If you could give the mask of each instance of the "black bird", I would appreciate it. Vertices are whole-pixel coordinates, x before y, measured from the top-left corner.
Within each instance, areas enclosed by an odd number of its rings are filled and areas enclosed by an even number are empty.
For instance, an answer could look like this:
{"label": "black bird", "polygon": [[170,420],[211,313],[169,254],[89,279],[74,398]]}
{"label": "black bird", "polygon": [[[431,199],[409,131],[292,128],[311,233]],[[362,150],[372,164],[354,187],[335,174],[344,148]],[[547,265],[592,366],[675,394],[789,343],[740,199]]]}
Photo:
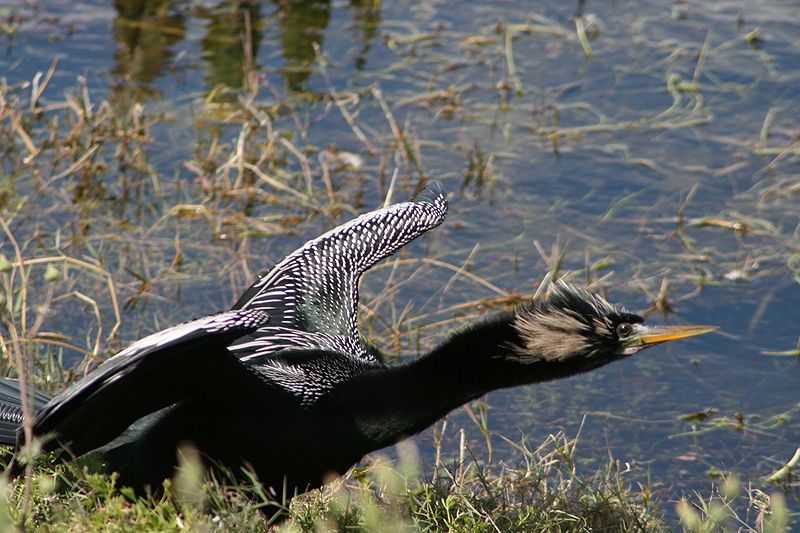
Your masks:
{"label": "black bird", "polygon": [[[200,319],[153,334],[123,350],[52,399],[36,395],[34,431],[46,451],[57,451],[64,460],[98,449],[110,470],[119,472],[121,485],[156,488],[175,471],[177,446],[192,442],[211,467],[222,465],[236,475],[249,466],[267,487],[292,494],[320,486],[331,474],[345,472],[366,454],[419,432],[456,407],[496,389],[557,379],[594,369],[658,343],[712,331],[706,326],[646,326],[642,317],[612,305],[599,296],[558,281],[546,295],[463,328],[430,353],[406,364],[386,365],[383,355],[360,340],[356,320],[359,276],[372,265],[443,221],[448,206],[440,189],[434,185],[422,198],[365,214],[305,244],[256,281],[230,311]],[[22,418],[16,380],[0,382],[0,444],[13,445]]]}

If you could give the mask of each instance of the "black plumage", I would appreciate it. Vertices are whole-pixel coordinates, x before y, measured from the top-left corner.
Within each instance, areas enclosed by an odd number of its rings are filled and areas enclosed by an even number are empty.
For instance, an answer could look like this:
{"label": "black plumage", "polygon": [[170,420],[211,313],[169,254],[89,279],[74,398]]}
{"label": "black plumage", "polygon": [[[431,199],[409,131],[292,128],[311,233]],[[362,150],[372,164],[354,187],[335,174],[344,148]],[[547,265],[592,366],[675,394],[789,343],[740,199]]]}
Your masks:
{"label": "black plumage", "polygon": [[[704,327],[657,328],[645,326],[642,318],[609,304],[604,299],[564,283],[553,284],[549,295],[464,328],[429,354],[409,363],[389,366],[378,351],[366,349],[357,331],[358,278],[372,265],[443,221],[448,206],[440,189],[434,186],[419,199],[368,213],[305,244],[254,283],[230,311],[177,326],[140,340],[43,405],[38,395],[34,433],[46,439],[45,449],[61,451],[64,457],[99,450],[110,469],[120,472],[120,483],[138,488],[156,487],[175,470],[177,446],[190,441],[211,465],[222,465],[237,475],[242,467],[250,467],[267,487],[290,493],[319,486],[331,473],[343,473],[365,454],[420,431],[452,409],[491,390],[554,379],[580,373],[630,355],[649,345],[711,330]],[[13,381],[6,379],[0,393],[0,443],[13,444],[7,437],[20,423],[19,400],[12,400]]]}

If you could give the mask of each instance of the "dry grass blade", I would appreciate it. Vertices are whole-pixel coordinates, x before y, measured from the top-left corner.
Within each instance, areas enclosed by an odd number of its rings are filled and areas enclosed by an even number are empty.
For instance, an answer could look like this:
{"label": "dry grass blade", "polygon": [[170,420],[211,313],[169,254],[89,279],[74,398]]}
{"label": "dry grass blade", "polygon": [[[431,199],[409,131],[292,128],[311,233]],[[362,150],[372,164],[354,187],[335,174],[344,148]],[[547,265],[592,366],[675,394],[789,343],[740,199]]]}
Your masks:
{"label": "dry grass blade", "polygon": [[[12,269],[11,275],[4,275],[6,293],[5,298],[8,314],[11,318],[7,325],[9,334],[11,338],[11,350],[20,385],[20,397],[22,409],[22,428],[25,439],[25,444],[22,451],[27,460],[25,464],[25,476],[22,503],[23,515],[26,516],[30,513],[33,467],[32,461],[34,449],[33,434],[33,411],[32,407],[33,397],[32,393],[29,389],[30,362],[25,355],[20,340],[20,333],[24,336],[27,330],[26,324],[28,311],[27,304],[28,279],[24,268]],[[14,278],[17,271],[21,279],[21,303],[19,315],[21,333],[17,329],[14,318],[15,314],[12,302],[14,301]],[[22,252],[4,217],[0,217],[0,224],[13,248],[16,258],[17,264],[22,264]],[[0,338],[5,352],[9,351],[5,339]]]}

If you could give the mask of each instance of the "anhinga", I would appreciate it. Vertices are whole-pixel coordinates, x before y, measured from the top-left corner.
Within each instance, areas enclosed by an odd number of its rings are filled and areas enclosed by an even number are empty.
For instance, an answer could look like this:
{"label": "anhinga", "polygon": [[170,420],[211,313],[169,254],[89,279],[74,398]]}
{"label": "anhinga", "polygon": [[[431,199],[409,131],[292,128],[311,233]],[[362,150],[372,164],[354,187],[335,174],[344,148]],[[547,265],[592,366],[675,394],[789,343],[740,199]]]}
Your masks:
{"label": "anhinga", "polygon": [[[448,203],[436,185],[419,198],[365,214],[305,244],[256,281],[230,311],[203,318],[150,335],[123,350],[50,400],[40,394],[33,397],[36,414],[32,433],[42,439],[44,451],[58,451],[64,460],[98,449],[110,469],[120,474],[120,485],[157,488],[175,471],[177,446],[191,442],[210,465],[223,465],[235,474],[245,466],[251,468],[265,486],[301,492],[318,486],[333,473],[343,473],[368,453],[415,434],[460,405],[496,389],[551,380],[581,373],[629,356],[654,344],[708,332],[713,328],[702,326],[646,326],[643,318],[611,304],[599,296],[561,282],[553,283],[548,295],[462,328],[430,353],[405,364],[387,365],[381,353],[363,343],[357,329],[358,281],[363,271],[444,220]],[[0,382],[0,443],[13,445],[22,419],[17,381],[7,379]]]}

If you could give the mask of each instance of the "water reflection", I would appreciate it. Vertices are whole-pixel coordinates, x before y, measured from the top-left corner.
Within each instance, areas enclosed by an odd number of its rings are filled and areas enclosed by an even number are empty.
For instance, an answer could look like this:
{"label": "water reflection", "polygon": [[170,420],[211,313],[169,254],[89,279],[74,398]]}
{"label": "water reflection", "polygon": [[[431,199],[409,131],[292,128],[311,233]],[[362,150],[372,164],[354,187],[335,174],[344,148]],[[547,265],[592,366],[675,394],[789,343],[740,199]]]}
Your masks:
{"label": "water reflection", "polygon": [[223,1],[207,16],[206,35],[202,40],[203,55],[207,68],[205,75],[206,86],[209,90],[220,83],[232,88],[242,88],[245,73],[255,67],[255,60],[261,39],[260,25],[261,7],[258,2],[243,2],[235,0]]}
{"label": "water reflection", "polygon": [[381,0],[351,0],[350,5],[353,13],[354,29],[362,34],[354,37],[360,45],[360,49],[356,52],[355,61],[355,66],[358,70],[362,70],[366,65],[366,58],[372,46],[372,42],[377,34],[377,30],[381,22]]}
{"label": "water reflection", "polygon": [[[256,1],[224,0],[210,7],[192,5],[182,0],[115,0],[117,14],[112,32],[117,45],[112,72],[117,78],[126,82],[115,91],[118,99],[124,94],[138,99],[161,98],[161,93],[156,86],[160,78],[175,68],[180,46],[192,46],[186,30],[192,18],[202,19],[204,34],[199,42],[203,52],[204,78],[206,90],[222,85],[236,89],[244,87],[245,73],[257,67],[256,61],[261,43],[268,31],[274,28],[275,44],[279,45],[284,64],[282,70],[287,87],[292,92],[307,90],[315,58],[314,45],[322,46],[333,13],[330,0],[273,0],[274,9],[266,14],[261,3]],[[351,0],[349,6],[352,18],[353,41],[355,45],[354,65],[358,70],[364,69],[381,21],[381,2],[377,0]]]}
{"label": "water reflection", "polygon": [[115,0],[115,6],[118,14],[113,28],[114,39],[118,45],[114,55],[115,65],[111,73],[125,80],[133,82],[149,97],[160,96],[151,85],[164,72],[166,65],[172,61],[174,55],[173,46],[185,37],[185,15],[179,10],[174,8],[175,1],[170,0]]}
{"label": "water reflection", "polygon": [[282,31],[281,39],[283,52],[287,67],[284,72],[286,83],[291,91],[300,91],[306,89],[306,83],[311,73],[311,66],[315,60],[314,44],[322,46],[324,39],[324,31],[329,24],[331,7],[329,0],[278,0],[275,14]]}

